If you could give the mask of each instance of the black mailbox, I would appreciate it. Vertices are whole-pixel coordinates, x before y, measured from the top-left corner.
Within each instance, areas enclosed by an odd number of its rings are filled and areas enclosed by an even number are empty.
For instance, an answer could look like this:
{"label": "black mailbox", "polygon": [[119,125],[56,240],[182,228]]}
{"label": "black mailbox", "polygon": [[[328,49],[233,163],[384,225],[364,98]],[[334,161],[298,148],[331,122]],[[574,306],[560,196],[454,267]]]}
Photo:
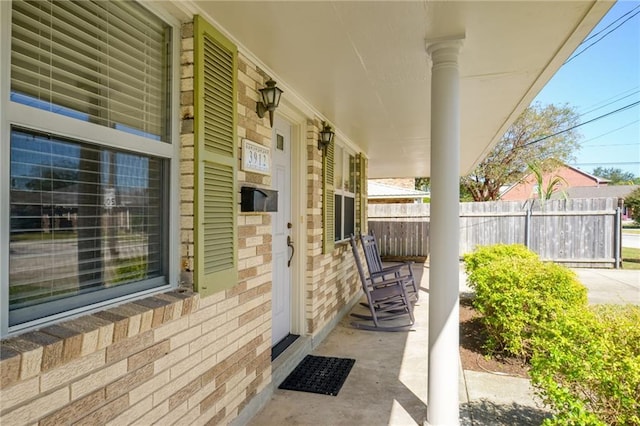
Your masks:
{"label": "black mailbox", "polygon": [[241,212],[276,212],[278,204],[278,195],[277,191],[250,187],[241,187]]}

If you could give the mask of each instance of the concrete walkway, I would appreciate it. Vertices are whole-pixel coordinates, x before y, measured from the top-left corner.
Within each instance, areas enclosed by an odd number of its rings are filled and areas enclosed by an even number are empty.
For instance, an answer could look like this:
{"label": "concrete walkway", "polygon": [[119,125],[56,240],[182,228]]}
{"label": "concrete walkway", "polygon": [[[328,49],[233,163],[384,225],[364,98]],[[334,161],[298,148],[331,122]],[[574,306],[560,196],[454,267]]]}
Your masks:
{"label": "concrete walkway", "polygon": [[577,273],[579,280],[588,288],[588,299],[590,304],[603,304],[607,303],[614,304],[640,304],[640,270],[608,269],[573,269]]}
{"label": "concrete walkway", "polygon": [[[270,401],[250,422],[251,426],[286,425],[426,425],[427,397],[428,267],[417,263],[414,269],[421,284],[421,296],[415,310],[416,323],[411,331],[391,333],[356,330],[349,325],[351,318],[346,315],[313,354],[318,355],[353,358],[357,361],[337,397],[276,389]],[[529,381],[525,379],[473,371],[461,371],[460,378],[461,425],[539,425],[547,413],[535,400]],[[600,270],[579,270],[578,275],[590,291],[590,299],[620,303],[625,302],[640,303],[640,271]],[[469,291],[464,284],[464,273],[461,272],[461,292]],[[359,305],[353,309],[365,312]]]}

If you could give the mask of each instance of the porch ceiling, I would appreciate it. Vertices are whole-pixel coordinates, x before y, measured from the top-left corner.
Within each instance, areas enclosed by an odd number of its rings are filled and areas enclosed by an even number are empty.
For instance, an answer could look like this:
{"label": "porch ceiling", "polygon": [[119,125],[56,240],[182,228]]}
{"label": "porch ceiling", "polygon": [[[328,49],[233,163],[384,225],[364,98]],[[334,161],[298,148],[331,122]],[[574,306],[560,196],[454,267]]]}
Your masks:
{"label": "porch ceiling", "polygon": [[461,173],[466,174],[481,159],[613,4],[609,1],[585,1],[525,1],[497,2],[389,1],[385,2],[307,1],[274,2],[268,1],[187,1],[178,6],[180,12],[199,13],[206,17],[240,46],[241,51],[258,59],[285,90],[283,97],[297,97],[335,126],[339,136],[359,146],[369,157],[369,174],[371,178],[428,176],[430,172],[430,69],[424,41],[465,33],[465,40],[460,54],[461,96]]}

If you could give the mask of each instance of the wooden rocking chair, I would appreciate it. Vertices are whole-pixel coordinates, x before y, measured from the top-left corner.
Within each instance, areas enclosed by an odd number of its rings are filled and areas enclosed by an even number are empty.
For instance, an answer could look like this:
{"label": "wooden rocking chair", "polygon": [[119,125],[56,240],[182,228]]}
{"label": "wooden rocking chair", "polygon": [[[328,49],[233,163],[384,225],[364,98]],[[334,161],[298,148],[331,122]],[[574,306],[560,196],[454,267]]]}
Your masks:
{"label": "wooden rocking chair", "polygon": [[393,278],[398,279],[403,281],[407,287],[411,300],[415,303],[419,298],[419,288],[414,276],[412,268],[413,262],[408,261],[398,264],[385,267],[383,266],[376,240],[373,234],[360,236],[366,261],[370,276],[373,282],[378,282]]}
{"label": "wooden rocking chair", "polygon": [[[350,241],[354,257],[358,272],[367,301],[366,305],[369,309],[371,315],[352,313],[351,315],[362,320],[372,321],[374,324],[353,321],[351,325],[356,328],[360,329],[376,331],[406,331],[414,324],[413,307],[406,290],[406,286],[404,281],[395,277],[388,279],[379,279],[374,282],[371,278],[366,276],[360,257],[355,237],[352,234]],[[408,320],[405,324],[382,325],[383,321],[393,320],[407,316]]]}

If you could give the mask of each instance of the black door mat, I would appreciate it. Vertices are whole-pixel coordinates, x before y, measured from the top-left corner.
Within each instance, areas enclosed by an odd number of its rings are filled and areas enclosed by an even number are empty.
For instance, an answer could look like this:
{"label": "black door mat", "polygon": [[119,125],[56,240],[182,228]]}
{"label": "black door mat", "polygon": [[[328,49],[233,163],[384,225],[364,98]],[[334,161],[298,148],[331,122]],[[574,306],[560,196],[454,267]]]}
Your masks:
{"label": "black door mat", "polygon": [[336,396],[344,383],[355,362],[355,359],[330,357],[307,355],[301,362],[284,381],[278,388],[282,389],[314,393]]}

